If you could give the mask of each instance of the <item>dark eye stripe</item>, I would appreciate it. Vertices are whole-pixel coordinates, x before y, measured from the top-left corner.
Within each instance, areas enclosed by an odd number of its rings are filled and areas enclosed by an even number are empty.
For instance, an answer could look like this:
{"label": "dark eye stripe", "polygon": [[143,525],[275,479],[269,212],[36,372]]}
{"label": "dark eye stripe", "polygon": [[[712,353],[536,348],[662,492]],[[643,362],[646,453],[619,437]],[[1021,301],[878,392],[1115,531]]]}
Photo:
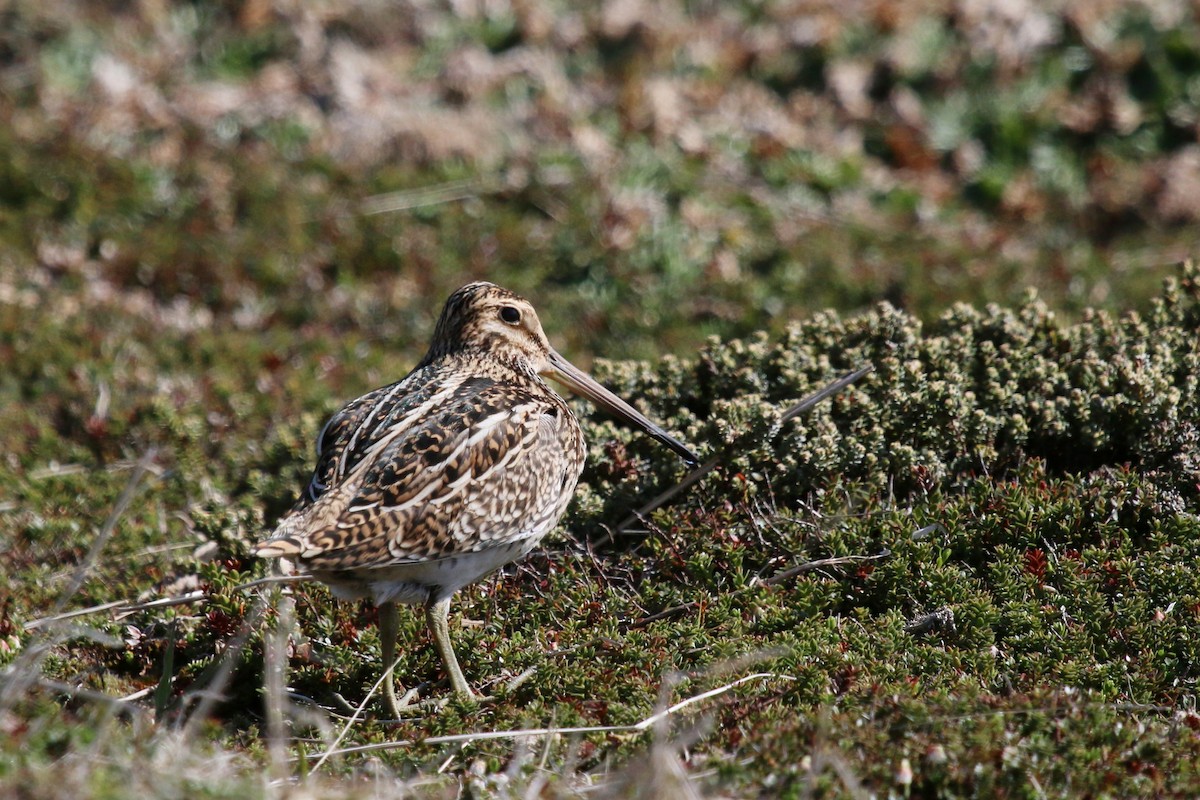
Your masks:
{"label": "dark eye stripe", "polygon": [[521,314],[519,310],[512,306],[503,306],[500,310],[500,317],[506,324],[516,324],[520,322],[521,318]]}

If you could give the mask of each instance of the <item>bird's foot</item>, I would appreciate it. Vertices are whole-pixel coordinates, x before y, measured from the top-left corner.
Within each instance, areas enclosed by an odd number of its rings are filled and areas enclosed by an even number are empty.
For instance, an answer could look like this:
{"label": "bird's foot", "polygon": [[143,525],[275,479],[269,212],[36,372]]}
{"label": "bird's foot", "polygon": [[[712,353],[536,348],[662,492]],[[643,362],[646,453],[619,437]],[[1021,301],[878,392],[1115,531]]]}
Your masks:
{"label": "bird's foot", "polygon": [[394,683],[390,679],[384,686],[384,707],[394,720],[399,721],[402,712],[423,705],[419,702],[420,692],[420,687],[415,687],[406,691],[401,697],[397,698]]}

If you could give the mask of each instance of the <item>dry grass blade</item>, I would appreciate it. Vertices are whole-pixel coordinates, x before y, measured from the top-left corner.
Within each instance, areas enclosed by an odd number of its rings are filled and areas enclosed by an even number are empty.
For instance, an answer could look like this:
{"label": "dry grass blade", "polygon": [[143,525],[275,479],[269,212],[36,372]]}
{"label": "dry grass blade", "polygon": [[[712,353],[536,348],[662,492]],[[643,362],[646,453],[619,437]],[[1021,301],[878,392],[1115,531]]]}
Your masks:
{"label": "dry grass blade", "polygon": [[[361,717],[366,706],[371,700],[380,691],[384,681],[392,679],[391,672],[384,671],[376,681],[368,692],[366,696],[346,722],[331,746],[324,753],[320,754],[317,761],[312,768],[311,772],[316,773],[330,757],[342,755],[354,752],[366,752],[357,748],[337,749],[339,744],[343,741],[353,725]],[[413,743],[408,741],[389,742],[388,745],[394,747],[404,746]],[[368,748],[377,748],[380,746],[368,746]]]}
{"label": "dry grass blade", "polygon": [[28,621],[24,625],[25,630],[31,631],[50,626],[63,621],[114,609],[127,610],[130,603],[126,600],[118,600],[85,608]]}
{"label": "dry grass blade", "polygon": [[[769,679],[796,680],[793,676],[776,673],[761,672],[749,675],[674,704],[634,724],[613,726],[555,727],[479,732],[438,736],[422,739],[419,743],[425,745],[458,744],[500,739],[513,739],[568,734],[641,733],[692,705],[725,693],[750,681]],[[336,745],[343,739],[346,731],[344,730],[330,749],[321,754],[312,772],[316,772],[330,757],[376,752],[419,744],[414,740],[404,740],[337,749]],[[378,685],[371,692],[378,691]]]}
{"label": "dry grass blade", "polygon": [[[264,638],[264,686],[268,751],[270,766],[271,786],[282,786],[288,777],[286,725],[285,720],[287,716],[286,675],[288,665],[287,642],[293,619],[293,604],[291,599],[276,596],[274,605],[278,613],[275,626]],[[277,596],[280,590],[274,589]]]}
{"label": "dry grass blade", "polygon": [[876,555],[856,555],[812,560],[781,571],[761,581],[762,585],[776,585],[797,576],[820,568],[842,566],[848,564],[873,561],[887,558],[892,555],[890,550],[885,549]]}
{"label": "dry grass blade", "polygon": [[34,683],[37,687],[50,691],[89,701],[132,716],[143,715],[145,710],[129,698],[119,698],[101,692],[80,687],[70,684],[45,678],[38,678]]}
{"label": "dry grass blade", "polygon": [[[659,495],[621,521],[616,528],[616,532],[623,532],[688,489],[719,466],[731,448],[727,447],[696,468],[677,484]],[[786,411],[772,429],[769,436],[775,437],[784,424],[857,381],[873,370],[873,365],[868,364],[831,382],[816,392],[809,395]]]}
{"label": "dry grass blade", "polygon": [[[70,583],[56,602],[52,618],[65,619],[73,615],[62,615],[63,610],[82,586],[137,493],[157,454],[157,448],[152,447],[147,450],[138,461],[134,471],[105,522],[90,546],[87,554],[75,571]],[[39,679],[41,661],[57,642],[51,628],[45,640],[28,644],[17,659],[0,675],[0,710],[8,709]]]}
{"label": "dry grass blade", "polygon": [[72,597],[78,592],[87,576],[94,566],[104,548],[114,532],[119,521],[132,502],[157,453],[157,448],[150,447],[137,462],[134,472],[101,530],[93,542],[86,556],[77,569],[68,587],[60,597],[55,606],[54,613],[60,614]]}
{"label": "dry grass blade", "polygon": [[185,695],[180,703],[181,707],[185,708],[190,700],[198,698],[195,709],[184,720],[183,731],[184,739],[189,739],[195,736],[203,722],[209,717],[215,704],[220,700],[238,662],[238,656],[246,645],[254,628],[258,625],[265,611],[265,603],[261,595],[241,624],[240,630],[221,655],[211,679],[197,682],[204,686]]}
{"label": "dry grass blade", "polygon": [[[140,602],[129,600],[114,601],[32,620],[24,624],[25,630],[34,630],[52,625],[58,622],[92,614],[110,611],[114,612],[114,618],[118,619],[131,613],[207,601],[210,596],[207,592],[195,590],[184,594]],[[311,579],[307,574],[283,576],[270,576],[240,584],[234,588],[240,591],[246,591],[264,585],[296,583]]]}
{"label": "dry grass blade", "polygon": [[631,726],[633,730],[643,731],[657,723],[677,713],[681,710],[695,703],[720,695],[749,681],[770,678],[778,678],[788,680],[796,680],[791,676],[774,673],[762,672],[746,676],[717,688],[683,700]]}
{"label": "dry grass blade", "polygon": [[413,189],[386,193],[372,196],[362,201],[360,209],[363,214],[369,215],[394,212],[466,199],[494,191],[481,180],[468,179]]}

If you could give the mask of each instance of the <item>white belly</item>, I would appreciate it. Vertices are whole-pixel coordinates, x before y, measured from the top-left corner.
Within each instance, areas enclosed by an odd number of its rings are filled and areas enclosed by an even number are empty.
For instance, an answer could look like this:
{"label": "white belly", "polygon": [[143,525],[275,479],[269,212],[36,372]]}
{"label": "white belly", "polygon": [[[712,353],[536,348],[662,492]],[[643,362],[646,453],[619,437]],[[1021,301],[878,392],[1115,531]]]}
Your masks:
{"label": "white belly", "polygon": [[536,546],[541,537],[531,536],[481,550],[430,560],[371,568],[359,568],[352,571],[314,570],[312,576],[328,584],[335,596],[346,600],[369,598],[377,605],[387,602],[420,605],[448,597],[464,586],[476,582],[506,564],[521,558]]}

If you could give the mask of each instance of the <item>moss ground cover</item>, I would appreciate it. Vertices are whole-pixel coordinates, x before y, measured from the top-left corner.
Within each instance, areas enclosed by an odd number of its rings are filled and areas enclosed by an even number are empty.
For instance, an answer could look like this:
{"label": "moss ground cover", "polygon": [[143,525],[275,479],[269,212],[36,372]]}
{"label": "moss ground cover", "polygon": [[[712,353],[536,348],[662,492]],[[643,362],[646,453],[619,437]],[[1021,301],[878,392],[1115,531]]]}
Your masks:
{"label": "moss ground cover", "polygon": [[[456,705],[394,725],[369,715],[350,731],[351,743],[411,742],[376,756],[391,774],[412,782],[448,759],[490,791],[550,774],[560,788],[635,768],[647,736],[595,733],[524,756],[511,742],[487,740],[426,748],[420,741],[475,731],[632,725],[671,703],[759,674],[655,735],[699,785],[743,793],[914,791],[964,795],[1033,791],[1034,785],[1072,793],[1186,793],[1195,786],[1197,650],[1200,462],[1196,399],[1200,282],[1189,264],[1142,316],[1097,313],[1065,325],[1036,300],[1014,310],[954,308],[927,325],[886,306],[849,320],[827,313],[776,337],[712,342],[693,358],[598,364],[604,378],[695,441],[727,453],[724,465],[686,497],[627,532],[613,528],[632,503],[681,476],[670,456],[580,406],[595,453],[563,533],[502,577],[464,591],[458,640],[470,673],[498,700],[482,706]],[[241,387],[176,388],[192,368],[185,364],[120,394],[101,423],[89,392],[64,397],[49,419],[29,402],[7,407],[29,450],[14,448],[6,466],[5,648],[11,669],[35,669],[26,658],[47,642],[21,625],[53,608],[130,478],[132,459],[153,446],[152,466],[70,603],[74,607],[202,589],[208,601],[112,617],[95,613],[58,632],[36,667],[36,682],[5,706],[12,763],[4,779],[36,782],[47,761],[117,748],[132,758],[155,760],[143,726],[157,713],[162,731],[189,718],[189,704],[225,663],[235,670],[208,719],[209,747],[220,747],[232,789],[209,785],[214,793],[244,791],[263,724],[263,638],[273,620],[241,586],[264,571],[245,555],[248,543],[291,498],[321,415],[285,409],[329,401],[266,391],[267,366]],[[297,751],[320,752],[329,709],[362,701],[379,672],[372,608],[334,602],[321,587],[295,589],[296,627],[288,646]],[[876,372],[834,400],[782,428],[774,423],[789,403],[846,365],[870,361]],[[399,674],[437,683],[440,669],[413,614]],[[87,785],[98,794],[127,767],[88,772]],[[48,439],[63,449],[52,461],[33,446]],[[937,610],[943,621],[925,629],[910,623]],[[147,697],[132,709],[99,698]],[[350,758],[334,774],[364,773]],[[797,573],[792,568],[816,560],[827,566]],[[135,378],[114,369],[113,388]],[[85,692],[60,706],[68,687]]]}

